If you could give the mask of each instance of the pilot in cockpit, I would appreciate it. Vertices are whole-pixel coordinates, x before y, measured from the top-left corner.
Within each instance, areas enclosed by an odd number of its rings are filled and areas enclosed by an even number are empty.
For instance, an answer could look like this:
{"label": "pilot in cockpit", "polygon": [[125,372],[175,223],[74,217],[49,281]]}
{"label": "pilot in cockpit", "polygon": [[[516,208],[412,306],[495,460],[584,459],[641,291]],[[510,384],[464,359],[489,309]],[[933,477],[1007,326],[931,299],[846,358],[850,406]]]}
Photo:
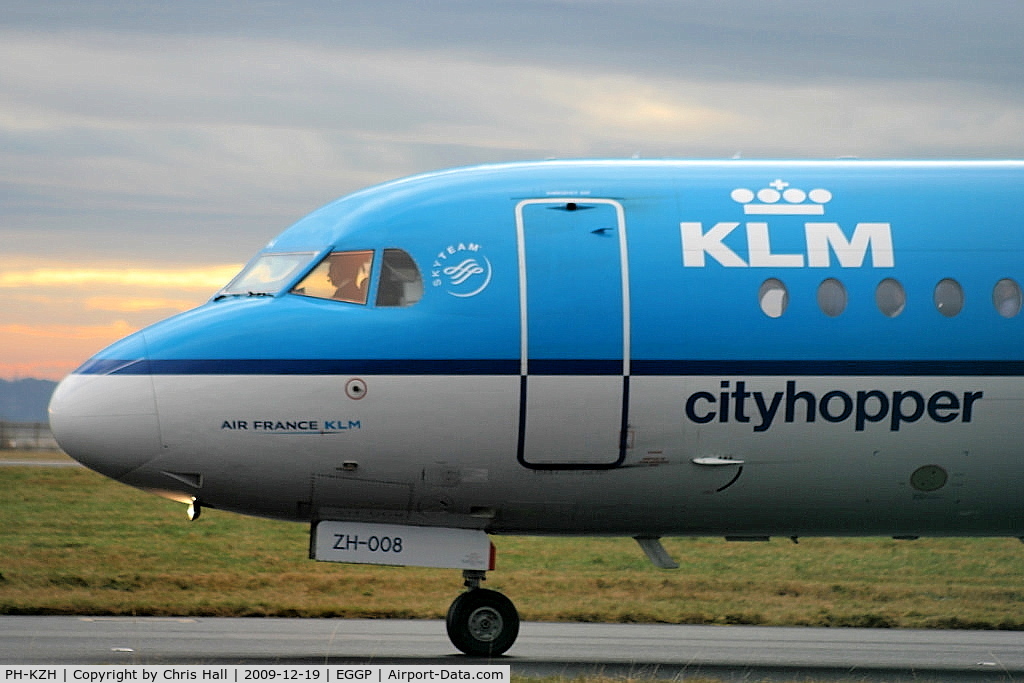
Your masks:
{"label": "pilot in cockpit", "polygon": [[327,278],[336,289],[332,297],[337,300],[365,304],[367,299],[368,285],[373,252],[368,251],[334,253],[329,256],[330,264]]}

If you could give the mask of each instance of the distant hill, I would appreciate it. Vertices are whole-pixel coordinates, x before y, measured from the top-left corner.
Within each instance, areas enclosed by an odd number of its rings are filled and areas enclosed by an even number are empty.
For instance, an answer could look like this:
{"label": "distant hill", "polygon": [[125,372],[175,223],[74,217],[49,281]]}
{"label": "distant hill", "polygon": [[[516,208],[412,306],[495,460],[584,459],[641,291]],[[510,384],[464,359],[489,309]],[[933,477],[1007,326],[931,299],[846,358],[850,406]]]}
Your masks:
{"label": "distant hill", "polygon": [[16,422],[48,422],[47,407],[51,396],[57,384],[53,381],[34,379],[25,379],[14,381],[8,381],[0,379],[0,420]]}

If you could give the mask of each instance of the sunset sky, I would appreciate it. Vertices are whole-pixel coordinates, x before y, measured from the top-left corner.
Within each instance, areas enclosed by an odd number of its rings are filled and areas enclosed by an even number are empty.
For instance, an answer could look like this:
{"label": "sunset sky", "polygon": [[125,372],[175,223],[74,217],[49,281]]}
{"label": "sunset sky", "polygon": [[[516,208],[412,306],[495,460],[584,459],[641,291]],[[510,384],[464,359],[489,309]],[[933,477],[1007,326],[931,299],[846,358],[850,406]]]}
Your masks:
{"label": "sunset sky", "polygon": [[226,1],[0,0],[0,378],[60,378],[100,348],[143,325],[202,303],[277,232],[326,202],[366,185],[422,171],[473,163],[555,157],[734,157],[1024,158],[1024,6],[1019,0],[697,1],[580,0]]}

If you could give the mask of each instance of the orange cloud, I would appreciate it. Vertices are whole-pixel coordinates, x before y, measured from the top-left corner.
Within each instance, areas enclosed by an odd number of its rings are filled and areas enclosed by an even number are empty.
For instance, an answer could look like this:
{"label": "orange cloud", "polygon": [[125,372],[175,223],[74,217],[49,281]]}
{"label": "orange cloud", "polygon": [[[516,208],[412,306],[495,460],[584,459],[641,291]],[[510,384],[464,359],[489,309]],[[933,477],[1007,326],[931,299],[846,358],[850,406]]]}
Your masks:
{"label": "orange cloud", "polygon": [[79,325],[45,324],[37,325],[15,324],[0,325],[0,375],[8,378],[25,377],[60,379],[105,346],[134,332],[137,328],[122,320],[103,325]]}
{"label": "orange cloud", "polygon": [[130,287],[216,291],[228,282],[240,270],[238,265],[183,269],[133,268],[127,269],[110,268],[44,267],[0,272],[0,289],[17,289],[24,288],[111,285]]}
{"label": "orange cloud", "polygon": [[159,319],[200,305],[233,278],[241,266],[225,265],[170,267],[117,267],[104,262],[100,264],[44,261],[36,258],[11,255],[0,268],[0,377],[33,377],[59,379],[107,345]]}
{"label": "orange cloud", "polygon": [[[18,336],[26,337],[60,339],[83,339],[108,338],[112,336],[116,340],[137,330],[126,321],[119,321],[106,325],[99,326],[79,325],[64,325],[56,324],[35,326],[20,324],[14,324],[0,325],[0,337],[6,341]],[[3,349],[8,344],[2,343],[0,349]]]}
{"label": "orange cloud", "polygon": [[84,302],[85,308],[89,310],[120,312],[131,312],[165,310],[169,310],[178,312],[188,310],[198,305],[201,301],[181,299],[151,298],[132,297],[128,298],[111,296],[101,297],[87,297]]}

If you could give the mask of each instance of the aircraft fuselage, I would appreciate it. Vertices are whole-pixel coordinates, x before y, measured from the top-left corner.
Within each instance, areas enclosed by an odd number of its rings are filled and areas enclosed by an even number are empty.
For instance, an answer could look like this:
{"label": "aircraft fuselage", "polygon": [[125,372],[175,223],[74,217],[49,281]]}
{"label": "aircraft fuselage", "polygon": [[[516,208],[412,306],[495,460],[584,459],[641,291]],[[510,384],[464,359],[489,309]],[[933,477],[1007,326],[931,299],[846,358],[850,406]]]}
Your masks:
{"label": "aircraft fuselage", "polygon": [[[300,221],[269,244],[235,282],[204,306],[147,328],[97,354],[62,383],[51,406],[54,433],[71,456],[120,481],[173,498],[254,515],[301,521],[336,520],[474,529],[515,534],[799,536],[806,535],[1024,535],[1020,418],[1024,404],[1024,327],[1018,283],[1024,275],[1019,197],[1024,165],[1016,162],[683,162],[625,161],[516,164],[456,170],[388,183],[339,200]],[[340,285],[345,266],[358,274]]]}

